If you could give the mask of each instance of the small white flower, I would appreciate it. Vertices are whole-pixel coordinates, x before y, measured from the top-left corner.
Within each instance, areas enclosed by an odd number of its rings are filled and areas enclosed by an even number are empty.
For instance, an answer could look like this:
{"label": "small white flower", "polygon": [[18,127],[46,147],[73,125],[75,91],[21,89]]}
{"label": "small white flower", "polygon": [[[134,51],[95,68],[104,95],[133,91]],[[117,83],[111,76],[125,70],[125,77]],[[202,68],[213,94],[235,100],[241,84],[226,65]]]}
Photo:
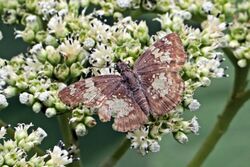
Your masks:
{"label": "small white flower", "polygon": [[[87,130],[85,125],[81,123],[80,123],[75,127],[75,131],[78,136],[83,136],[87,134]],[[72,122],[75,121],[71,119],[70,121]]]}
{"label": "small white flower", "polygon": [[7,107],[8,105],[8,103],[6,97],[4,95],[0,94],[0,109],[3,108]]}
{"label": "small white flower", "polygon": [[48,151],[48,155],[49,154],[51,158],[47,163],[54,166],[55,167],[63,167],[68,164],[72,163],[73,159],[70,156],[68,152],[69,151],[63,150],[58,146],[54,146],[53,151]]}
{"label": "small white flower", "polygon": [[47,135],[47,134],[43,129],[39,127],[38,129],[37,127],[37,130],[32,132],[28,137],[27,140],[34,143],[35,144],[40,144],[42,141]]}
{"label": "small white flower", "polygon": [[93,66],[98,67],[105,67],[107,64],[107,62],[111,63],[112,59],[114,58],[114,54],[112,48],[107,46],[103,44],[99,44],[101,45],[97,45],[97,47],[94,52],[90,55],[89,60],[89,61]]}
{"label": "small white flower", "polygon": [[54,33],[58,36],[65,36],[67,34],[66,23],[61,16],[56,15],[54,16],[50,19],[48,23],[49,33]]}
{"label": "small white flower", "polygon": [[55,108],[47,108],[45,112],[45,115],[49,118],[50,118],[56,115],[56,113],[57,113]]}
{"label": "small white flower", "polygon": [[220,23],[222,22],[218,18],[212,15],[208,15],[208,17],[206,21],[202,23],[202,27],[207,34],[209,34],[209,37],[212,38],[216,38],[224,36],[224,33],[221,31],[224,31],[226,28],[227,27],[225,22]]}
{"label": "small white flower", "polygon": [[86,38],[83,43],[84,47],[85,47],[89,49],[89,48],[93,48],[95,44],[95,43],[94,39],[90,38]]}
{"label": "small white flower", "polygon": [[149,146],[150,151],[153,152],[159,152],[160,150],[160,146],[158,142],[156,141],[152,141]]}
{"label": "small white flower", "polygon": [[19,96],[19,99],[20,103],[28,105],[28,104],[32,104],[34,99],[33,95],[26,92],[23,92],[25,93],[21,93]]}
{"label": "small white flower", "polygon": [[43,102],[47,101],[49,97],[51,94],[49,91],[45,91],[45,92],[40,93],[38,97],[39,100]]}
{"label": "small white flower", "polygon": [[201,80],[202,85],[205,86],[209,86],[211,84],[211,80],[207,77],[202,77]]}
{"label": "small white flower", "polygon": [[202,8],[206,13],[211,12],[214,6],[212,2],[208,1],[207,1],[202,4]]}
{"label": "small white flower", "polygon": [[242,68],[246,67],[247,65],[247,60],[245,59],[241,59],[237,61],[238,66]]}
{"label": "small white flower", "polygon": [[16,140],[20,140],[26,138],[28,135],[28,129],[31,127],[33,127],[33,124],[32,123],[28,124],[21,123],[23,124],[19,123],[17,127],[15,127],[15,138]]}
{"label": "small white flower", "polygon": [[57,11],[55,8],[57,4],[57,2],[53,0],[42,0],[44,1],[39,1],[37,4],[37,8],[39,13],[44,15],[44,17],[42,18],[46,19],[48,19],[46,18],[50,15],[54,15]]}
{"label": "small white flower", "polygon": [[0,139],[3,139],[6,133],[6,128],[5,127],[1,127],[0,132]]}
{"label": "small white flower", "polygon": [[180,131],[179,131],[174,135],[176,136],[174,136],[176,140],[182,144],[183,144],[188,142],[188,138],[185,133],[184,133]]}
{"label": "small white flower", "polygon": [[104,42],[108,41],[112,36],[112,34],[110,30],[111,27],[109,25],[105,24],[99,20],[97,19],[93,19],[92,21],[91,19],[90,26],[91,24],[90,30],[88,34],[89,37],[91,37],[97,41]]}
{"label": "small white flower", "polygon": [[33,15],[30,15],[26,17],[26,20],[27,24],[31,24],[35,22],[37,20],[37,16]]}
{"label": "small white flower", "polygon": [[80,54],[80,52],[84,49],[81,46],[81,45],[79,41],[79,40],[72,38],[70,38],[66,40],[59,46],[59,50],[65,57],[76,56]]}
{"label": "small white flower", "polygon": [[175,17],[179,17],[184,20],[190,20],[192,16],[190,12],[182,10],[179,10],[175,12],[173,16]]}
{"label": "small white flower", "polygon": [[130,8],[131,6],[131,0],[116,0],[117,5],[121,8]]}
{"label": "small white flower", "polygon": [[43,47],[41,43],[37,44],[36,44],[28,51],[32,54],[37,54],[43,50]]}
{"label": "small white flower", "polygon": [[222,68],[216,68],[218,69],[214,69],[214,71],[215,77],[220,78],[228,75],[225,75],[224,69]]}
{"label": "small white flower", "polygon": [[189,107],[190,111],[195,111],[199,109],[200,105],[201,104],[197,101],[199,100],[193,99],[189,105],[188,104],[188,109]]}
{"label": "small white flower", "polygon": [[200,127],[198,122],[197,119],[198,119],[195,115],[189,122],[190,124],[189,125],[190,129],[193,133],[197,135]]}

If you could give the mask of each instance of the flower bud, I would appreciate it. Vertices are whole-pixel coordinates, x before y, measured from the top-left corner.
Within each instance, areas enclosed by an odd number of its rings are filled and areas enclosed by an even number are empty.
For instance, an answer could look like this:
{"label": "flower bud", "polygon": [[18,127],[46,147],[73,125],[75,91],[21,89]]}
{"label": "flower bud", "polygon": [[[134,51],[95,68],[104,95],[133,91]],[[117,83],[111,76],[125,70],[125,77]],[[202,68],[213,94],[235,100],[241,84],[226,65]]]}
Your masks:
{"label": "flower bud", "polygon": [[16,37],[20,37],[18,36],[22,37],[23,40],[28,43],[32,43],[33,42],[35,38],[35,34],[33,30],[31,29],[26,29],[20,33],[21,34],[16,36]]}
{"label": "flower bud", "polygon": [[104,2],[106,3],[102,3],[102,8],[103,12],[102,10],[100,14],[104,13],[102,14],[106,15],[110,15],[113,14],[114,10],[114,5],[113,4],[109,2]]}
{"label": "flower bud", "polygon": [[57,113],[56,109],[54,108],[47,108],[45,112],[45,115],[49,118],[50,118],[56,115]]}
{"label": "flower bud", "polygon": [[83,136],[87,134],[87,130],[85,125],[83,123],[79,123],[75,128],[75,133],[76,131],[77,136]]}
{"label": "flower bud", "polygon": [[90,116],[86,116],[88,117],[85,117],[84,124],[88,126],[89,127],[94,127],[96,124],[96,122],[94,118]]}
{"label": "flower bud", "polygon": [[17,95],[17,91],[18,91],[16,87],[10,86],[8,86],[8,87],[3,90],[5,91],[3,91],[5,96],[8,98],[10,98]]}
{"label": "flower bud", "polygon": [[68,8],[69,6],[69,11],[73,13],[78,13],[78,11],[80,7],[80,1],[78,1],[72,0],[74,1],[69,1]]}
{"label": "flower bud", "polygon": [[247,60],[245,59],[241,59],[237,61],[238,66],[242,68],[246,67],[247,65]]}
{"label": "flower bud", "polygon": [[248,17],[247,13],[239,13],[238,20],[241,22],[247,22],[248,18]]}
{"label": "flower bud", "polygon": [[153,126],[149,133],[150,133],[151,136],[155,139],[159,139],[160,141],[161,138],[159,132],[159,126],[155,126],[157,125]]}
{"label": "flower bud", "polygon": [[28,105],[32,105],[34,102],[34,96],[33,95],[26,92],[23,92],[25,93],[22,93],[19,95],[19,99],[20,103]]}
{"label": "flower bud", "polygon": [[17,16],[16,10],[12,9],[6,9],[8,10],[4,10],[2,17],[3,22],[6,24],[13,24],[17,22],[16,14]]}
{"label": "flower bud", "polygon": [[61,60],[61,56],[57,50],[52,46],[47,46],[45,49],[47,53],[48,56],[47,57],[48,61],[53,65],[57,65],[60,61]]}
{"label": "flower bud", "polygon": [[42,72],[45,76],[50,77],[54,74],[53,73],[54,68],[50,63],[46,62],[45,62],[43,71]]}
{"label": "flower bud", "polygon": [[91,38],[86,38],[83,43],[84,48],[86,49],[90,49],[94,47],[95,45],[95,40]]}
{"label": "flower bud", "polygon": [[239,40],[244,40],[246,36],[247,32],[247,28],[239,25],[238,25],[234,27],[233,27],[231,31],[231,34],[234,39]]}
{"label": "flower bud", "polygon": [[229,42],[229,46],[233,48],[239,47],[240,45],[240,43],[236,40],[232,40]]}
{"label": "flower bud", "polygon": [[47,107],[50,107],[54,105],[56,101],[55,97],[52,96],[54,95],[49,95],[47,99],[44,101],[43,100],[43,104]]}
{"label": "flower bud", "polygon": [[128,57],[122,60],[125,61],[123,62],[130,64],[130,65],[134,64],[134,60],[133,57]]}
{"label": "flower bud", "polygon": [[36,102],[32,105],[32,109],[35,113],[39,113],[40,112],[42,108],[42,104],[38,102]]}
{"label": "flower bud", "polygon": [[55,67],[54,72],[55,77],[62,81],[64,81],[68,76],[70,71],[69,70],[69,69],[66,64],[59,64]]}
{"label": "flower bud", "polygon": [[75,78],[81,75],[82,71],[82,66],[78,61],[77,63],[73,63],[70,68],[70,76],[73,78]]}
{"label": "flower bud", "polygon": [[139,39],[141,43],[147,43],[148,39],[149,41],[148,28],[145,21],[141,21],[138,26],[133,32],[133,35],[134,37]]}
{"label": "flower bud", "polygon": [[48,34],[46,38],[45,39],[45,44],[48,45],[52,46],[57,47],[58,45],[57,39],[53,36],[49,34]]}
{"label": "flower bud", "polygon": [[157,10],[162,11],[160,12],[165,12],[169,10],[170,6],[170,1],[163,1],[165,0],[157,2],[157,7],[156,5]]}
{"label": "flower bud", "polygon": [[59,112],[63,112],[67,110],[67,106],[63,103],[59,101],[55,103],[55,106],[56,110],[61,111]]}
{"label": "flower bud", "polygon": [[200,105],[201,104],[197,101],[199,100],[193,99],[188,106],[188,107],[190,110],[191,111],[195,111],[199,109]]}
{"label": "flower bud", "polygon": [[188,142],[188,137],[185,135],[186,134],[180,131],[179,131],[175,133],[174,136],[174,137],[179,143],[184,144]]}
{"label": "flower bud", "polygon": [[6,97],[4,95],[0,94],[0,110],[7,107],[8,105],[8,103]]}
{"label": "flower bud", "polygon": [[0,166],[3,166],[4,162],[4,158],[3,155],[0,155]]}
{"label": "flower bud", "polygon": [[30,11],[34,11],[35,10],[37,5],[37,1],[25,1],[26,3],[25,2],[25,7]]}
{"label": "flower bud", "polygon": [[207,77],[202,77],[201,80],[202,85],[205,86],[210,86],[211,82],[211,80]]}
{"label": "flower bud", "polygon": [[37,42],[41,42],[45,41],[46,37],[47,37],[47,33],[44,31],[38,31],[35,36],[35,38]]}
{"label": "flower bud", "polygon": [[8,152],[10,153],[6,153],[4,156],[5,162],[6,165],[10,166],[14,166],[18,158],[16,154],[14,153],[16,152]]}
{"label": "flower bud", "polygon": [[85,7],[89,6],[89,1],[91,0],[80,0],[80,3],[81,7]]}
{"label": "flower bud", "polygon": [[151,142],[149,146],[149,150],[152,152],[159,152],[160,150],[160,146],[158,142],[154,141],[152,142]]}
{"label": "flower bud", "polygon": [[39,17],[35,15],[30,15],[32,14],[28,15],[25,19],[26,24],[26,28],[29,29],[34,30],[32,31],[37,32],[42,28],[42,24],[41,21]]}
{"label": "flower bud", "polygon": [[153,1],[143,0],[142,3],[142,7],[147,10],[151,11],[155,9],[156,8],[156,4],[158,4]]}

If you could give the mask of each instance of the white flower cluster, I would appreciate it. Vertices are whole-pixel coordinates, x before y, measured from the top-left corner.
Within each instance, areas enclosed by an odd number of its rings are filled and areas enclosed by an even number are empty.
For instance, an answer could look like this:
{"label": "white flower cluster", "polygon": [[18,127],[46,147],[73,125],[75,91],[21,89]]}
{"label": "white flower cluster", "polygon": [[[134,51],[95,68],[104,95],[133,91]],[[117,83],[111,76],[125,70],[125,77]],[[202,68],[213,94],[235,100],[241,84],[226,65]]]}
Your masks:
{"label": "white flower cluster", "polygon": [[229,49],[230,47],[234,55],[238,60],[237,64],[238,64],[239,67],[243,68],[249,65],[250,55],[250,12],[249,10],[250,6],[250,2],[246,1],[236,4],[238,5],[237,9],[237,13],[234,17],[232,24],[229,28],[229,32],[226,36],[228,43]]}
{"label": "white flower cluster", "polygon": [[47,135],[45,131],[41,128],[38,128],[30,133],[28,132],[33,125],[31,124],[19,124],[15,129],[14,135],[14,139],[9,139],[7,136],[7,127],[1,127],[0,132],[0,166],[35,166],[58,167],[63,167],[73,162],[73,158],[68,151],[58,146],[54,146],[53,150],[48,150],[46,154],[39,156],[36,154],[31,157],[28,156],[29,151],[35,147],[35,146],[40,145],[43,140]]}
{"label": "white flower cluster", "polygon": [[[3,15],[4,23],[24,23],[24,30],[16,31],[16,37],[20,37],[26,42],[31,44],[31,48],[27,54],[15,56],[9,61],[0,59],[0,109],[8,106],[6,98],[18,95],[21,103],[31,106],[35,113],[44,110],[45,116],[50,117],[72,110],[70,121],[78,136],[83,136],[87,134],[87,128],[95,126],[96,122],[93,116],[94,112],[82,106],[72,109],[63,104],[58,97],[58,92],[67,85],[85,77],[117,73],[113,67],[118,59],[133,65],[137,58],[156,40],[171,32],[176,32],[180,37],[185,48],[188,58],[180,74],[185,82],[185,90],[182,103],[175,109],[169,113],[148,123],[142,128],[128,134],[128,138],[132,140],[132,147],[144,154],[158,151],[160,147],[158,143],[161,139],[163,134],[172,133],[177,142],[184,143],[188,141],[187,134],[191,133],[198,134],[199,127],[196,117],[189,121],[185,121],[182,117],[184,110],[194,111],[198,110],[201,104],[193,97],[196,89],[202,86],[209,86],[212,78],[226,77],[225,69],[220,66],[224,58],[220,48],[228,46],[235,48],[234,53],[239,60],[238,64],[243,67],[247,65],[249,54],[249,10],[243,6],[239,7],[240,13],[238,17],[242,24],[234,24],[229,29],[229,35],[225,35],[225,31],[228,26],[225,21],[227,17],[232,15],[234,8],[231,2],[197,0],[183,1],[161,0],[154,1],[148,0],[113,0],[109,1],[101,0],[78,0],[70,1],[62,0],[58,1],[52,0],[36,0],[28,2],[14,0],[3,5],[0,0],[0,6],[5,8]],[[151,38],[149,34],[149,28],[144,20],[140,21],[135,21],[136,14],[133,10],[163,13],[155,18],[161,25],[161,31],[156,32]],[[100,6],[101,10],[95,10],[86,15],[86,8],[79,13],[81,5],[86,6],[89,2]],[[201,23],[195,28],[189,25],[195,15],[201,16]],[[114,21],[110,24],[103,15],[110,15],[114,16]],[[125,18],[127,8],[133,13]],[[62,155],[67,157],[67,154],[62,151]],[[18,10],[24,12],[17,15]],[[57,147],[54,152],[60,152]],[[244,4],[249,7],[249,2]]]}

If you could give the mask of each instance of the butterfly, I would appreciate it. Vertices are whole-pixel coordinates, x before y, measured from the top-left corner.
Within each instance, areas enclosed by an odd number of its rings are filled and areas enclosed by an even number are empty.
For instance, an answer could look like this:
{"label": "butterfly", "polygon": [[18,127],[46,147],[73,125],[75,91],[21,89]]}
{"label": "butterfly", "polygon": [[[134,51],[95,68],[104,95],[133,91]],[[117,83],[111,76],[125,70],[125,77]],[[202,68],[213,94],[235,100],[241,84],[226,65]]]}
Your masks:
{"label": "butterfly", "polygon": [[67,105],[74,107],[80,104],[82,104],[90,108],[96,108],[100,120],[104,122],[110,121],[113,116],[114,120],[113,127],[116,131],[123,132],[132,131],[144,125],[149,120],[149,116],[158,117],[167,113],[176,107],[182,100],[182,94],[184,90],[184,82],[179,73],[187,58],[185,51],[180,38],[176,33],[171,33],[158,40],[143,53],[137,60],[134,65],[133,69],[129,67],[130,66],[123,62],[117,62],[117,69],[121,75],[104,75],[87,78],[74,83],[60,91],[58,95],[61,101]]}

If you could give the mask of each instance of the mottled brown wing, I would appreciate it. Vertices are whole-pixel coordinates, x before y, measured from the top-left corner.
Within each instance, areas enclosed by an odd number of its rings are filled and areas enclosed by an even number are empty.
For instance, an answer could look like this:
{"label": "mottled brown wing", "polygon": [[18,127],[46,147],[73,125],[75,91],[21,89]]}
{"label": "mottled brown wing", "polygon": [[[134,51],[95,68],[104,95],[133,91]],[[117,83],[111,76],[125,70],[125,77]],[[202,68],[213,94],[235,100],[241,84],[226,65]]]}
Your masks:
{"label": "mottled brown wing", "polygon": [[149,74],[140,76],[143,83],[142,87],[143,87],[149,103],[149,105],[151,109],[151,114],[155,116],[161,116],[175,108],[181,101],[182,99],[182,95],[184,88],[184,83],[182,79],[177,73],[171,72],[157,72]]}
{"label": "mottled brown wing", "polygon": [[151,110],[151,114],[155,116],[163,115],[171,110],[178,105],[181,101],[184,88],[184,83],[179,74],[179,72],[186,60],[186,54],[180,39],[177,34],[173,33],[167,35],[163,38],[158,41],[152,46],[142,54],[135,64],[134,71],[138,76],[141,81],[141,83],[147,97]]}
{"label": "mottled brown wing", "polygon": [[186,54],[183,47],[181,40],[177,34],[176,33],[172,33],[167,35],[161,39],[157,41],[144,52],[138,59],[135,63],[134,67],[134,71],[138,73],[142,72],[143,73],[152,71],[152,69],[168,69],[168,71],[175,71],[175,72],[179,71],[186,60]]}
{"label": "mottled brown wing", "polygon": [[126,85],[122,83],[121,82],[118,88],[117,88],[109,98],[104,101],[98,111],[98,113],[100,120],[104,122],[109,121],[110,121],[111,117],[114,117],[114,122],[113,126],[114,130],[121,132],[125,132],[132,131],[140,127],[148,121],[147,117],[141,109],[139,105],[135,102],[132,92],[128,89]]}
{"label": "mottled brown wing", "polygon": [[102,75],[104,76],[99,76],[93,77],[76,82],[72,84],[60,91],[58,95],[61,101],[66,104],[72,107],[74,107],[80,104],[81,103],[88,107],[97,107],[106,99],[110,96],[111,96],[114,90],[117,89],[122,79],[122,77],[118,75]]}

